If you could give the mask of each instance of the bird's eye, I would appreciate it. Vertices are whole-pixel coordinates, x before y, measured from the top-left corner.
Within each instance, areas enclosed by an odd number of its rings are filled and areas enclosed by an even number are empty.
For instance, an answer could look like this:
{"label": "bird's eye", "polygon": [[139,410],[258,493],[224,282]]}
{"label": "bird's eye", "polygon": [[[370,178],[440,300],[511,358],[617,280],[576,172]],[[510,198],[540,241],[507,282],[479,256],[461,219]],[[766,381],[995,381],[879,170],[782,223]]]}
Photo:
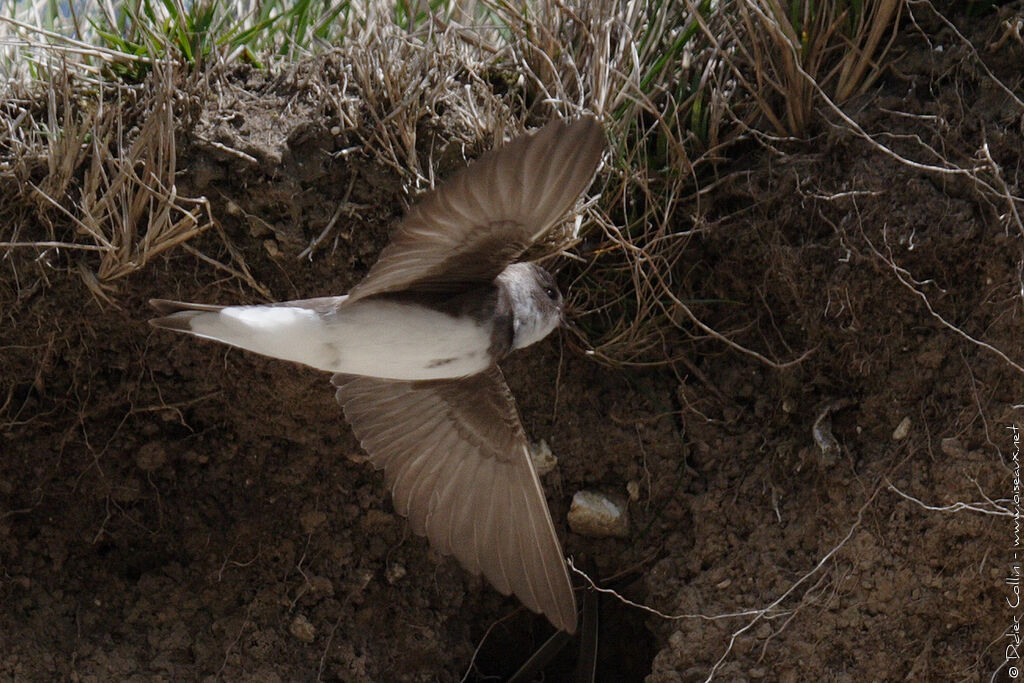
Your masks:
{"label": "bird's eye", "polygon": [[552,287],[545,287],[544,290],[548,297],[553,301],[557,300],[558,296],[558,293],[556,289]]}

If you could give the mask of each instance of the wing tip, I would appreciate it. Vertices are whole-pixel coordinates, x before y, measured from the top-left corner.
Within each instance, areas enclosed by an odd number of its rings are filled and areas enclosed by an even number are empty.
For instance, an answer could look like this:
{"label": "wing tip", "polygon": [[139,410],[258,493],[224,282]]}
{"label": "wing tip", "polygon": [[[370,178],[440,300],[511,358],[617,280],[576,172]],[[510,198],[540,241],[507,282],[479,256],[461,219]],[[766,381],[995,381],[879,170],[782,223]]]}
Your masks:
{"label": "wing tip", "polygon": [[156,298],[151,298],[148,302],[150,306],[162,315],[166,316],[187,309],[187,305],[182,302]]}
{"label": "wing tip", "polygon": [[151,298],[149,303],[157,312],[165,316],[183,312],[217,312],[223,310],[226,306],[214,304],[202,304],[155,298]]}
{"label": "wing tip", "polygon": [[546,615],[550,622],[558,629],[574,636],[578,627],[578,617],[576,609],[575,600],[573,600],[571,618],[566,615],[559,614],[558,619],[553,619],[551,615]]}
{"label": "wing tip", "polygon": [[579,137],[584,165],[593,167],[595,172],[605,145],[605,135],[603,127],[596,116],[588,114],[570,124],[568,131]]}
{"label": "wing tip", "polygon": [[596,116],[588,114],[567,124],[562,135],[567,141],[568,159],[566,165],[567,169],[581,172],[582,182],[586,184],[580,188],[579,193],[584,191],[596,172],[605,146],[605,136],[603,127]]}

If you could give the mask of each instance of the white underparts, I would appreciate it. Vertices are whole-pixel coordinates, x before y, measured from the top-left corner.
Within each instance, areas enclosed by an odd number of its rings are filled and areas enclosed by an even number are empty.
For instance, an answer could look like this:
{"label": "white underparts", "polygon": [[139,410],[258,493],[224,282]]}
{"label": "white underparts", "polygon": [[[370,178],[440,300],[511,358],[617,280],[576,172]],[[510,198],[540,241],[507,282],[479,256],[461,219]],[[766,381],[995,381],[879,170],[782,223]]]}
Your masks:
{"label": "white underparts", "polygon": [[489,349],[491,342],[490,329],[468,318],[456,318],[421,306],[375,300],[356,302],[327,317],[309,309],[281,306],[250,306],[228,307],[216,312],[191,313],[191,330],[193,334],[268,356],[300,363],[326,371],[394,379],[417,380],[459,377],[481,372],[492,364]]}

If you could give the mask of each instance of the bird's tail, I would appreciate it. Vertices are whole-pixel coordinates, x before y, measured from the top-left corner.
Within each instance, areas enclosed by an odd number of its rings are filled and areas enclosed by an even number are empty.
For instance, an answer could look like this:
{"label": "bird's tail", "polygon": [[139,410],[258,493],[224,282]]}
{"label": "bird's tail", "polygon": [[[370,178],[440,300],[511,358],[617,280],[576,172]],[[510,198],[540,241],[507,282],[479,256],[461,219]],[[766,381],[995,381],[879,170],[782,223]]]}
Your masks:
{"label": "bird's tail", "polygon": [[336,352],[321,343],[324,338],[324,318],[333,312],[345,297],[327,297],[277,304],[242,306],[223,306],[154,299],[149,302],[162,316],[149,321],[154,327],[183,332],[265,355],[301,363],[323,369],[329,369],[336,361]]}
{"label": "bird's tail", "polygon": [[152,326],[163,329],[168,329],[187,332],[192,332],[191,320],[206,313],[216,313],[226,308],[225,306],[204,304],[197,304],[161,299],[152,299],[148,302],[162,317],[148,320]]}

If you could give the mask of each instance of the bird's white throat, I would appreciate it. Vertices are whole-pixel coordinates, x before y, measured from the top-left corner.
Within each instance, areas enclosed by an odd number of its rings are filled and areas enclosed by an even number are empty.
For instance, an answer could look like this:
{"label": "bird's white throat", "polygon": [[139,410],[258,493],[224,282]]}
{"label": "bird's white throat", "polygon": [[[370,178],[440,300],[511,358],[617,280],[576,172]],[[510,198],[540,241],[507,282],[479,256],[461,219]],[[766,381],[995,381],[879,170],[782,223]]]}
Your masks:
{"label": "bird's white throat", "polygon": [[550,334],[559,324],[561,319],[560,310],[550,302],[542,284],[537,279],[532,269],[532,264],[524,263],[516,263],[507,267],[498,277],[510,297],[513,321],[513,330],[512,349],[521,349],[540,341]]}

